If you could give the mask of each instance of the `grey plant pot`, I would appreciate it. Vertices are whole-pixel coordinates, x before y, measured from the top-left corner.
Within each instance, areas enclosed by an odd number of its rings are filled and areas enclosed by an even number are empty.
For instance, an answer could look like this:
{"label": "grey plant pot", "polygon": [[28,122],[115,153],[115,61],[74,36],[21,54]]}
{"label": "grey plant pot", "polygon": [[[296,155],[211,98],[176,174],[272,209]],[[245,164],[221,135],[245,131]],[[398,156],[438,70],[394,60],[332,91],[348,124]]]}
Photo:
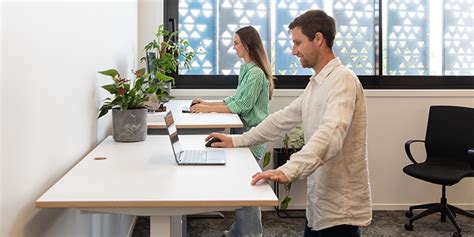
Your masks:
{"label": "grey plant pot", "polygon": [[115,141],[120,142],[134,142],[145,141],[147,134],[147,111],[146,107],[141,109],[133,109],[121,111],[120,109],[112,109],[113,125],[113,137]]}

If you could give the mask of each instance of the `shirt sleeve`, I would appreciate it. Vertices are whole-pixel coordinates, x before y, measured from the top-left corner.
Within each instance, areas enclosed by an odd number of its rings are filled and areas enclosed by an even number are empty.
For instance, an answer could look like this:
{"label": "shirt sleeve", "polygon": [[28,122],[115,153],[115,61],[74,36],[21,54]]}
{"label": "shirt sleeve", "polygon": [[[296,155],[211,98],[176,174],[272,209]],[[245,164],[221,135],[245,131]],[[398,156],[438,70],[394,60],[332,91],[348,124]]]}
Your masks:
{"label": "shirt sleeve", "polygon": [[275,141],[277,140],[302,121],[301,109],[302,101],[302,95],[294,101],[283,109],[272,114],[263,121],[257,126],[251,129],[247,132],[241,135],[232,136],[233,145],[236,147],[247,146],[263,143],[267,141]]}
{"label": "shirt sleeve", "polygon": [[355,81],[347,76],[346,78],[336,81],[332,86],[328,95],[327,106],[322,119],[321,123],[314,133],[299,152],[293,154],[288,162],[284,165],[278,168],[288,177],[290,181],[299,177],[303,178],[309,176],[319,167],[337,154],[341,149],[350,126],[354,112],[357,92],[357,86]]}
{"label": "shirt sleeve", "polygon": [[235,100],[235,96],[231,95],[233,96],[229,96],[223,99],[223,101],[226,105],[230,103],[231,101]]}
{"label": "shirt sleeve", "polygon": [[254,106],[258,98],[256,95],[260,94],[264,86],[266,85],[265,80],[266,80],[265,75],[260,69],[256,70],[250,70],[247,75],[243,78],[236,91],[236,95],[232,97],[230,96],[224,99],[224,104],[225,102],[228,108],[231,113],[240,114],[250,111]]}

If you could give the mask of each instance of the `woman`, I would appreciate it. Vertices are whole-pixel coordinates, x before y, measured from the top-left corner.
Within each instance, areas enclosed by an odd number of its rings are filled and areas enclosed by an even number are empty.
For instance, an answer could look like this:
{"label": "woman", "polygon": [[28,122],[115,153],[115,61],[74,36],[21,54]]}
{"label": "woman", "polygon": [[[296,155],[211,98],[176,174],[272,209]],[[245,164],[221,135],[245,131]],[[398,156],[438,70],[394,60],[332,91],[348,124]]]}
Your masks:
{"label": "woman", "polygon": [[[194,105],[189,109],[194,113],[199,112],[210,112],[237,113],[243,122],[244,129],[232,129],[230,133],[242,133],[256,126],[266,118],[269,114],[268,103],[272,96],[274,85],[270,65],[264,49],[262,41],[257,31],[251,26],[247,26],[236,31],[234,37],[234,48],[239,58],[243,59],[244,63],[240,68],[238,86],[236,91],[236,95],[227,97],[221,102],[210,102],[199,99],[192,100]],[[236,210],[235,217],[235,221],[226,235],[231,236],[262,236],[263,232],[261,221],[261,213],[259,207],[244,207]],[[258,161],[264,156],[265,150],[265,144],[250,147],[251,152]]]}

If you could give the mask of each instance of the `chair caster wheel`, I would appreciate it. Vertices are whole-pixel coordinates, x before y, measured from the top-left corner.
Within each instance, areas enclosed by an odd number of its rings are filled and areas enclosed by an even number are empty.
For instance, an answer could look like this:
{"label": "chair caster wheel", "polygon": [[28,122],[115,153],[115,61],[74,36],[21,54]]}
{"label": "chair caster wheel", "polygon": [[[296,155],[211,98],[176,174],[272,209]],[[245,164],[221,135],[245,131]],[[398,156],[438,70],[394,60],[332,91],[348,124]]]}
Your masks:
{"label": "chair caster wheel", "polygon": [[462,237],[462,234],[459,232],[454,232],[453,237]]}
{"label": "chair caster wheel", "polygon": [[409,218],[413,217],[413,212],[411,211],[406,211],[405,214],[406,217]]}
{"label": "chair caster wheel", "polygon": [[409,231],[412,231],[413,229],[413,225],[410,223],[406,223],[404,226],[405,229]]}

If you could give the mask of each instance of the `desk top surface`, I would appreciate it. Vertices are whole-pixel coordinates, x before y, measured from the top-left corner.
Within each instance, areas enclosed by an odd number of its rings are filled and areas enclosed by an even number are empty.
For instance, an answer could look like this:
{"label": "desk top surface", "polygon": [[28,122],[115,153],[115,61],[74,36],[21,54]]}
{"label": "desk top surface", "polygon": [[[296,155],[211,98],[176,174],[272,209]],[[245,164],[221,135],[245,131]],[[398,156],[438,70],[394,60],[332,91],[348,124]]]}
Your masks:
{"label": "desk top surface", "polygon": [[[112,137],[108,137],[59,180],[36,201],[36,206],[40,208],[103,208],[111,207],[124,208],[147,207],[228,207],[251,206],[276,206],[278,201],[271,187],[266,183],[254,186],[250,185],[251,175],[261,170],[248,148],[229,148],[223,149],[226,154],[226,165],[220,166],[178,166],[172,153],[170,141],[168,136],[148,136],[145,142],[129,143],[118,143],[113,141]],[[180,136],[181,144],[184,149],[217,149],[204,147],[204,135],[188,135]],[[96,157],[107,157],[96,161]]]}
{"label": "desk top surface", "polygon": [[[231,113],[182,113],[182,108],[187,107],[191,104],[191,100],[172,100],[165,104],[168,110],[172,111],[175,123],[178,129],[183,129],[198,128],[202,129],[211,128],[242,128],[243,124],[238,115]],[[148,113],[148,128],[157,128],[161,129],[165,128],[165,124],[163,118],[166,112],[161,112],[157,113]]]}

